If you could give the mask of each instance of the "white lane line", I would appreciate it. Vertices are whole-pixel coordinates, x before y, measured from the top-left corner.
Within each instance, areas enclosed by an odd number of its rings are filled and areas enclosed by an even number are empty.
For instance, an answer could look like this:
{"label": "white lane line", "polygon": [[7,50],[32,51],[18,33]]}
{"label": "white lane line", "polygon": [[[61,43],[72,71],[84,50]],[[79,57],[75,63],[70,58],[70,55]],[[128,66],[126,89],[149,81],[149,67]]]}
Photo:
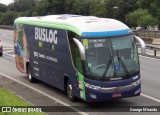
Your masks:
{"label": "white lane line", "polygon": [[0,42],[3,44],[7,45],[11,47],[15,47],[14,46],[4,42]]}
{"label": "white lane line", "polygon": [[6,52],[2,53],[7,56],[12,57],[13,57],[14,59],[15,55],[11,55]]}
{"label": "white lane line", "polygon": [[141,96],[148,98],[155,101],[160,103],[160,100],[156,98],[149,96],[145,94],[141,93]]}
{"label": "white lane line", "polygon": [[74,107],[73,107],[70,105],[52,96],[48,94],[43,92],[40,90],[33,87],[22,82],[17,80],[12,77],[9,76],[2,73],[0,73],[0,75],[4,76],[5,77],[18,83],[31,89],[49,98],[67,107],[77,112],[82,115],[88,115],[88,114],[84,112],[80,112],[80,110],[79,110]]}
{"label": "white lane line", "polygon": [[3,47],[3,50],[14,50],[14,48],[12,47]]}
{"label": "white lane line", "polygon": [[10,50],[8,51],[4,51],[4,53],[7,53],[14,52],[14,50]]}
{"label": "white lane line", "polygon": [[159,61],[160,61],[160,59],[153,58],[145,56],[139,55],[141,57],[154,60]]}

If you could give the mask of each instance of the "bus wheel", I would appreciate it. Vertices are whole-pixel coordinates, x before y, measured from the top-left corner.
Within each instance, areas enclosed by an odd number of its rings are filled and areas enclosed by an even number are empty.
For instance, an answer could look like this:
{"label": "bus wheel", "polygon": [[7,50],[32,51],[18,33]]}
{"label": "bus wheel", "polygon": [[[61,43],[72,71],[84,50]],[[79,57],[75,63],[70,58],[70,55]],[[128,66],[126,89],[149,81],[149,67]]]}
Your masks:
{"label": "bus wheel", "polygon": [[27,73],[29,81],[29,82],[34,83],[35,81],[35,79],[32,74],[30,66],[28,64],[27,69]]}
{"label": "bus wheel", "polygon": [[2,54],[4,53],[0,52],[0,56],[4,55]]}
{"label": "bus wheel", "polygon": [[73,94],[73,89],[71,84],[68,79],[67,84],[67,94],[69,98],[72,102],[76,101],[76,98]]}

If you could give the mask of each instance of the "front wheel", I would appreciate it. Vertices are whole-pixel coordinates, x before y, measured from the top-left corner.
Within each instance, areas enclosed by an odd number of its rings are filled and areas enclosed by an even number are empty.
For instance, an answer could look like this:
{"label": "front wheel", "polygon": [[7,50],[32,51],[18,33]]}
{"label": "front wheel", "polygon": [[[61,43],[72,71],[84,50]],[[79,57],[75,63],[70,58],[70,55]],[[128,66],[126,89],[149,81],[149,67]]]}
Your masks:
{"label": "front wheel", "polygon": [[76,101],[76,97],[74,96],[73,91],[72,85],[69,81],[68,79],[67,84],[67,94],[69,98],[72,102],[75,102]]}
{"label": "front wheel", "polygon": [[29,81],[29,82],[34,83],[36,81],[32,74],[32,72],[30,66],[28,64],[27,69],[27,73]]}
{"label": "front wheel", "polygon": [[0,52],[0,56],[4,55],[2,54],[4,53]]}

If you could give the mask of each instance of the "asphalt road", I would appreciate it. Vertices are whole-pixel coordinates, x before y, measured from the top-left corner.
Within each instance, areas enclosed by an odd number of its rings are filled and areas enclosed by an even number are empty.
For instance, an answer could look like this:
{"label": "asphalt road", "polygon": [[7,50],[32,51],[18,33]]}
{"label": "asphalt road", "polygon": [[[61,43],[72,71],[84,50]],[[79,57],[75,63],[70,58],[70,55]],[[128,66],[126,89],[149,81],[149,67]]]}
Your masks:
{"label": "asphalt road", "polygon": [[[0,85],[1,85],[7,88],[27,101],[36,106],[68,106],[72,109],[79,112],[73,113],[72,114],[88,114],[95,115],[99,114],[100,115],[123,115],[127,113],[125,112],[116,112],[116,108],[114,107],[107,107],[110,106],[133,106],[137,107],[144,106],[159,106],[160,108],[160,60],[152,58],[144,57],[140,56],[141,72],[142,92],[141,96],[122,99],[118,100],[101,102],[93,103],[89,104],[84,102],[80,100],[77,101],[79,102],[70,102],[65,93],[55,88],[45,84],[41,82],[38,82],[33,84],[29,83],[27,78],[25,74],[20,73],[16,68],[14,59],[13,42],[12,37],[13,39],[13,32],[8,30],[4,30],[0,29],[0,39],[2,40],[4,47],[4,53],[3,57],[0,57]],[[157,112],[151,112],[143,113],[135,112],[131,112],[128,114],[135,115],[140,114],[151,115],[149,114],[159,115],[159,113]],[[113,110],[113,112],[107,112],[108,109]],[[99,107],[95,107],[92,105],[101,106]],[[82,109],[85,112],[81,112]],[[70,114],[72,113],[64,113],[66,114]],[[62,114],[60,113],[55,113],[58,114]],[[52,114],[54,113],[50,113],[48,114]]]}

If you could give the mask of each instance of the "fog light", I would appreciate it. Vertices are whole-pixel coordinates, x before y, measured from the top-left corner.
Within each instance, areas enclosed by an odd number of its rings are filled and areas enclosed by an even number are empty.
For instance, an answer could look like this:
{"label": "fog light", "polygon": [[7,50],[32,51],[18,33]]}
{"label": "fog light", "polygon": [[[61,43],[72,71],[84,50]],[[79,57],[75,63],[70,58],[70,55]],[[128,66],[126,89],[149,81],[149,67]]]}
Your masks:
{"label": "fog light", "polygon": [[97,96],[94,94],[90,94],[90,97],[94,99],[97,99]]}
{"label": "fog light", "polygon": [[139,93],[141,91],[140,87],[139,89],[135,91],[135,95]]}

